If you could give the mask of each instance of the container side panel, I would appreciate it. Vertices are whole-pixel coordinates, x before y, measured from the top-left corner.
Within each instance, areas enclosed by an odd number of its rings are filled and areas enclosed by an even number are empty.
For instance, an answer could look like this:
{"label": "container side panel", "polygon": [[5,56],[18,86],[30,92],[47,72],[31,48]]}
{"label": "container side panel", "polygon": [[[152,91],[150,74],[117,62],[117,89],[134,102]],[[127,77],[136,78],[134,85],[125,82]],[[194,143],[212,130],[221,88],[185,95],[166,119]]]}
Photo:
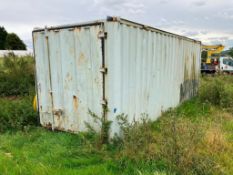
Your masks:
{"label": "container side panel", "polygon": [[33,33],[34,47],[35,53],[36,67],[37,85],[38,99],[39,105],[38,103],[40,115],[40,120],[42,125],[51,128],[52,126],[53,121],[52,112],[52,106],[50,81],[49,61],[48,52],[48,42],[46,37],[45,36],[44,32],[40,32],[36,33]]}
{"label": "container side panel", "polygon": [[108,68],[108,73],[106,79],[106,91],[109,111],[108,116],[109,120],[113,121],[112,128],[112,133],[117,132],[119,128],[116,121],[116,116],[123,113],[127,114],[130,122],[134,119],[139,120],[143,115],[147,115],[150,119],[154,120],[164,111],[176,106],[181,102],[195,95],[198,85],[199,75],[200,43],[183,39],[183,38],[159,32],[148,31],[137,27],[114,22],[108,22],[106,25],[106,30],[108,33],[108,37],[106,41],[106,65]]}

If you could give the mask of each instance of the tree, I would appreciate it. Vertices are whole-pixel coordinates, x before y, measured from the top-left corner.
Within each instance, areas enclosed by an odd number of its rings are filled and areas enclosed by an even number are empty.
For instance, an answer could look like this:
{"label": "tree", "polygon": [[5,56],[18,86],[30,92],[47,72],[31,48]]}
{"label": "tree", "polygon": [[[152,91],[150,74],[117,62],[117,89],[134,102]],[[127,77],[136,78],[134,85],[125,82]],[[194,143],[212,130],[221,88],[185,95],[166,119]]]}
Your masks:
{"label": "tree", "polygon": [[7,35],[5,43],[5,49],[12,50],[26,50],[26,46],[22,40],[14,33],[11,33]]}
{"label": "tree", "polygon": [[7,35],[7,30],[6,32],[5,28],[0,26],[0,50],[4,50],[5,48],[5,43]]}
{"label": "tree", "polygon": [[233,58],[233,48],[232,46],[229,50],[228,54]]}
{"label": "tree", "polygon": [[207,51],[202,51],[201,56],[202,62],[205,62],[207,58]]}

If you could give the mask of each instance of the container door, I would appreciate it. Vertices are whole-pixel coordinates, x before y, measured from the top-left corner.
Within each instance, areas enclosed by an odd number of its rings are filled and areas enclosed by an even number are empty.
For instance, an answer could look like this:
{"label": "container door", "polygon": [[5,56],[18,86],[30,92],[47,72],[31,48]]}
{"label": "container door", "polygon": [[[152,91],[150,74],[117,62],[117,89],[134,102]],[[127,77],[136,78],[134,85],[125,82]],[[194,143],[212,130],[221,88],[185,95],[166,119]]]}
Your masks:
{"label": "container door", "polygon": [[36,81],[38,100],[38,104],[40,116],[40,121],[42,125],[51,128],[52,126],[53,120],[52,107],[52,103],[50,73],[49,59],[48,48],[48,39],[45,35],[45,32],[37,32],[33,34],[34,51],[36,66]]}
{"label": "container door", "polygon": [[[85,123],[94,124],[92,119],[88,113],[89,110],[100,116],[102,111],[101,101],[103,94],[103,82],[100,70],[102,63],[102,58],[101,41],[98,37],[99,32],[101,31],[101,27],[98,25],[93,26],[77,27],[68,29],[51,30],[47,32],[48,40],[47,44],[48,46],[49,71],[51,82],[51,91],[52,121],[52,125],[54,129],[72,131],[84,131],[86,128]],[[41,98],[48,98],[43,95]],[[38,71],[42,71],[43,68]]]}

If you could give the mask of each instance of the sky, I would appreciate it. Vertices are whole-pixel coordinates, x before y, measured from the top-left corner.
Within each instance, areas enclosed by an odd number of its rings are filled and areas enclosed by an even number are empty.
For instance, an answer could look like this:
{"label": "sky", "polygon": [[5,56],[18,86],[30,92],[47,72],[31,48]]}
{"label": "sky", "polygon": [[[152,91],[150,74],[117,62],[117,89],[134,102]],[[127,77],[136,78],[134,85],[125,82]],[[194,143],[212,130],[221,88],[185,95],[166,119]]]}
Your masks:
{"label": "sky", "polygon": [[39,27],[50,26],[77,23],[100,19],[104,19],[108,16],[116,16],[124,18],[151,26],[174,33],[182,35],[202,41],[205,44],[222,44],[226,46],[226,49],[233,46],[233,0],[0,0],[0,26],[4,26],[8,32],[13,32],[19,35],[21,39],[25,42],[30,51],[32,48],[32,40],[31,33],[34,27]]}

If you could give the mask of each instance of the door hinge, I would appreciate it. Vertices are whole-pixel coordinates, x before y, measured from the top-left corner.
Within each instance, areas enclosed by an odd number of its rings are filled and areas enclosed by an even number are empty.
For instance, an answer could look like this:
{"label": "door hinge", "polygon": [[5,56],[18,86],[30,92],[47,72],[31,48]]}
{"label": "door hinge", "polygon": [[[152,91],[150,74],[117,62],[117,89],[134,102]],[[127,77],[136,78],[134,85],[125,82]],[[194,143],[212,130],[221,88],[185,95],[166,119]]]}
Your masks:
{"label": "door hinge", "polygon": [[53,115],[62,116],[63,112],[63,110],[61,109],[55,109],[53,110],[52,111]]}
{"label": "door hinge", "polygon": [[100,31],[98,34],[98,38],[103,39],[107,39],[107,32]]}
{"label": "door hinge", "polygon": [[45,38],[48,39],[49,35],[48,31],[49,32],[47,25],[46,27],[45,25],[45,31],[44,29],[45,34]]}
{"label": "door hinge", "polygon": [[105,99],[104,98],[101,102],[102,105],[107,106],[107,100]]}
{"label": "door hinge", "polygon": [[108,69],[104,67],[102,67],[101,69],[100,67],[100,72],[104,74],[107,74]]}

